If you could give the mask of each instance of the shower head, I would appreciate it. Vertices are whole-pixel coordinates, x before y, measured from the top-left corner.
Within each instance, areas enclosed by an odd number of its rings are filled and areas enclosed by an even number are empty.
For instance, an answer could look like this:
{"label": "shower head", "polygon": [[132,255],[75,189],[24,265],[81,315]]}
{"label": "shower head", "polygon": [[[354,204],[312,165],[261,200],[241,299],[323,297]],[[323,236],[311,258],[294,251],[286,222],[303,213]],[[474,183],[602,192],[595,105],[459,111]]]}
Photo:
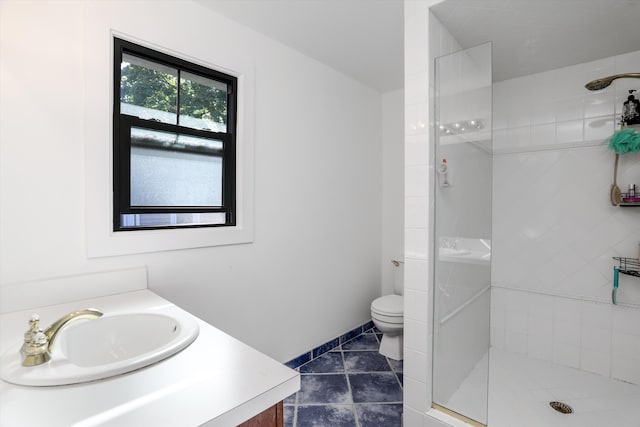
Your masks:
{"label": "shower head", "polygon": [[609,86],[615,80],[619,78],[640,78],[640,73],[628,73],[624,74],[619,74],[599,79],[594,80],[586,84],[585,88],[591,91],[600,90],[605,88]]}

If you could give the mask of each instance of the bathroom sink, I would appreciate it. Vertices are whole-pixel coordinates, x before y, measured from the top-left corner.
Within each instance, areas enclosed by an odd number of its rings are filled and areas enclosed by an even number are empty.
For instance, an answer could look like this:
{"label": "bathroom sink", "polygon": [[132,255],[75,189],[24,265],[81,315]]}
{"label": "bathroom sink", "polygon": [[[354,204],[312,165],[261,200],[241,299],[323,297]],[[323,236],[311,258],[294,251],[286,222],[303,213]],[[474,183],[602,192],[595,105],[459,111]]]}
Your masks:
{"label": "bathroom sink", "polygon": [[43,365],[23,367],[19,351],[21,343],[1,356],[2,380],[19,385],[40,386],[48,386],[80,383],[107,378],[129,372],[156,363],[173,355],[190,345],[197,337],[199,330],[197,322],[193,317],[177,309],[166,312],[148,312],[108,314],[93,320],[78,320],[62,329],[50,349],[51,359]]}

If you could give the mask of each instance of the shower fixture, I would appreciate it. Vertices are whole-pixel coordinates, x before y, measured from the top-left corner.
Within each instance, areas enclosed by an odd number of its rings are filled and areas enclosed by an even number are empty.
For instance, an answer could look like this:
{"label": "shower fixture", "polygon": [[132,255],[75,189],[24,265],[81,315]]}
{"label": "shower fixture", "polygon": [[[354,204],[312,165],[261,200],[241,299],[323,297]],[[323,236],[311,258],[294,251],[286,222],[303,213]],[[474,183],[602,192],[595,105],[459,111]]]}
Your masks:
{"label": "shower fixture", "polygon": [[585,88],[591,91],[599,90],[603,89],[607,87],[615,80],[619,78],[640,78],[640,73],[627,73],[623,74],[619,74],[599,79],[594,80],[586,84]]}

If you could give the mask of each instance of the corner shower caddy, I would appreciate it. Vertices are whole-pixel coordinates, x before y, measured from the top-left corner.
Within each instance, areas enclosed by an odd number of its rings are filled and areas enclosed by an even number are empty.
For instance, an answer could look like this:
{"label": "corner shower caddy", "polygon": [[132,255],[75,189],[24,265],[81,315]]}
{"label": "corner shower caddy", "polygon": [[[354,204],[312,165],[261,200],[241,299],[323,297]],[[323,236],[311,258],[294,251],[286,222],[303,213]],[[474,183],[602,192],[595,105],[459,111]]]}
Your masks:
{"label": "corner shower caddy", "polygon": [[621,193],[621,201],[619,205],[619,206],[624,207],[631,207],[635,206],[636,207],[640,207],[640,201],[624,201],[624,199],[628,199],[633,198],[634,200],[639,198],[634,194],[632,195],[628,193]]}
{"label": "corner shower caddy", "polygon": [[640,259],[636,258],[613,257],[613,259],[618,261],[619,263],[618,267],[614,267],[614,277],[612,295],[612,302],[617,305],[617,294],[619,275],[620,273],[636,277],[640,277]]}

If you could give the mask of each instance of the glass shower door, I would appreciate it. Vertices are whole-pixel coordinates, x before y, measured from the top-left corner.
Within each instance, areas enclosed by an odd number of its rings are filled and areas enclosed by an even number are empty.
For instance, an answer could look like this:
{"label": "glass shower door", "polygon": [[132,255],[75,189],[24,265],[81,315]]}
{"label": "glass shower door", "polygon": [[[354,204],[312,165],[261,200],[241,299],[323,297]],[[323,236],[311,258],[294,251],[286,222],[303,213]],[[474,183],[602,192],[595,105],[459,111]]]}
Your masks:
{"label": "glass shower door", "polygon": [[492,88],[491,43],[479,46],[437,58],[435,64],[435,113],[436,125],[434,199],[434,275],[433,402],[435,407],[475,425],[487,425],[491,247],[492,147]]}

